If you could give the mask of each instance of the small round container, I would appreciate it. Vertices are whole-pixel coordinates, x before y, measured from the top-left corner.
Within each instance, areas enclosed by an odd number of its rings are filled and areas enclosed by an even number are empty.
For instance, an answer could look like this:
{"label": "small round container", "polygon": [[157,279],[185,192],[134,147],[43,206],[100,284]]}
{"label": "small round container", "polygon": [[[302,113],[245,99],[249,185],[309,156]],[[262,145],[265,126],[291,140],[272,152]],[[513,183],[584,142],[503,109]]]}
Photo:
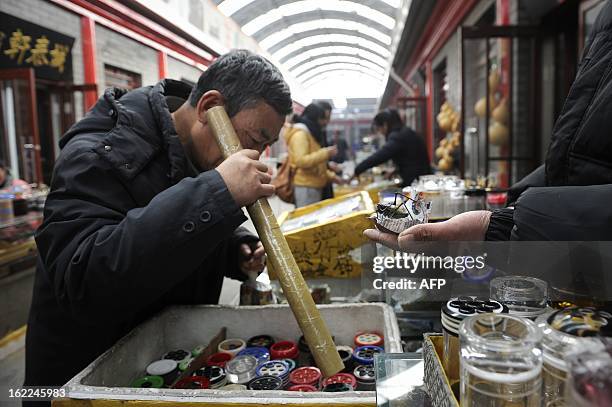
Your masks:
{"label": "small round container", "polygon": [[206,362],[207,366],[212,366],[225,367],[228,361],[232,359],[232,355],[228,353],[220,352],[216,353],[215,353],[208,357]]}
{"label": "small round container", "polygon": [[193,376],[200,376],[208,378],[210,382],[210,388],[213,389],[219,388],[227,384],[227,376],[224,369],[220,367],[216,366],[208,367],[197,370]]}
{"label": "small round container", "polygon": [[246,348],[246,344],[245,341],[239,338],[230,338],[232,339],[227,339],[218,344],[218,352],[228,353],[233,357]]}
{"label": "small round container", "polygon": [[177,349],[179,350],[170,351],[165,354],[162,358],[163,359],[167,359],[174,360],[180,363],[181,362],[191,357],[191,352],[181,349]]}
{"label": "small round container", "polygon": [[257,376],[273,376],[281,378],[284,387],[289,383],[289,378],[290,370],[289,366],[286,361],[280,360],[273,360],[259,365],[256,372]]}
{"label": "small round container", "polygon": [[507,306],[509,310],[509,314],[533,319],[546,312],[547,308],[548,294],[548,284],[544,281],[536,278],[520,276],[495,277],[490,283],[490,295],[491,299],[498,301]]}
{"label": "small round container", "polygon": [[375,371],[373,365],[360,365],[355,368],[353,374],[356,379],[356,385],[355,389],[361,391],[376,391]]}
{"label": "small round container", "polygon": [[461,348],[460,397],[462,407],[498,406],[509,405],[523,407],[539,406],[541,401],[541,375],[542,369],[541,332],[533,322],[527,319],[505,314],[485,313],[474,315],[463,320],[459,328]]}
{"label": "small round container", "polygon": [[228,381],[232,383],[243,384],[247,383],[255,377],[256,377],[256,371],[258,364],[257,360],[254,356],[248,355],[240,355],[242,356],[237,356],[228,362],[225,369]]}
{"label": "small round container", "polygon": [[569,371],[568,384],[566,388],[565,400],[567,405],[579,407],[591,407],[608,406],[612,405],[612,341],[606,341],[608,346],[603,342],[597,347],[593,347],[586,351],[572,354],[567,359],[569,366]]}
{"label": "small round container", "polygon": [[270,358],[274,360],[275,359],[292,359],[297,360],[299,353],[298,347],[296,343],[291,341],[281,341],[273,344],[270,348]]}
{"label": "small round container", "polygon": [[178,389],[210,389],[210,382],[208,378],[200,376],[191,376],[182,379],[176,383],[175,388]]}
{"label": "small round container", "polygon": [[374,363],[374,355],[384,353],[384,351],[381,347],[375,346],[362,346],[355,349],[353,353],[353,360],[356,364],[363,365],[370,365]]}
{"label": "small round container", "polygon": [[319,390],[315,387],[311,385],[292,385],[287,388],[288,391],[307,392],[315,392]]}
{"label": "small round container", "polygon": [[279,377],[271,376],[261,376],[253,379],[248,383],[247,388],[250,390],[267,390],[269,391],[280,390],[284,387],[282,381]]}
{"label": "small round container", "polygon": [[453,297],[442,307],[441,314],[441,319],[443,330],[443,367],[452,387],[459,381],[460,374],[459,363],[459,356],[460,350],[458,332],[460,323],[466,318],[480,313],[491,312],[500,314],[509,312],[506,306],[497,301],[488,299],[480,299],[471,296]]}
{"label": "small round container", "polygon": [[337,348],[338,353],[345,367],[343,371],[344,372],[352,372],[354,366],[352,358],[353,353],[354,349],[349,346],[338,345]]}
{"label": "small round container", "polygon": [[336,383],[344,383],[350,385],[352,390],[355,390],[357,383],[355,376],[349,373],[338,373],[323,380],[322,384],[323,388],[324,388],[331,384]]}
{"label": "small round container", "polygon": [[365,332],[357,334],[354,338],[354,342],[356,347],[363,346],[381,346],[385,343],[382,335],[378,333],[374,332]]}
{"label": "small round container", "polygon": [[313,386],[318,389],[320,388],[320,383],[322,376],[321,372],[318,368],[309,366],[307,367],[300,367],[291,372],[289,376],[289,380],[291,384],[297,384],[299,385],[304,384]]}
{"label": "small round container", "polygon": [[260,364],[264,363],[270,360],[270,353],[267,348],[261,347],[248,347],[239,352],[237,356],[249,355],[254,356],[257,360],[259,365]]}
{"label": "small round container", "polygon": [[599,346],[599,342],[594,336],[601,334],[603,327],[608,327],[612,322],[612,315],[606,311],[598,310],[591,307],[570,307],[540,316],[536,322],[543,335],[542,341],[543,355],[543,382],[546,405],[554,405],[554,403],[565,403],[564,399],[569,371],[567,356],[572,353],[584,351]]}
{"label": "small round container", "polygon": [[131,387],[138,388],[162,388],[164,385],[164,379],[160,376],[145,376],[132,382]]}
{"label": "small round container", "polygon": [[346,392],[353,391],[353,389],[349,384],[345,383],[332,383],[322,389],[323,392]]}
{"label": "small round container", "polygon": [[264,347],[268,349],[274,344],[274,338],[268,335],[258,335],[250,338],[247,342],[247,347]]}
{"label": "small round container", "polygon": [[154,376],[158,376],[162,377],[166,386],[169,386],[178,376],[179,372],[178,368],[178,364],[175,360],[169,359],[164,359],[155,361],[148,365],[146,370],[147,375]]}

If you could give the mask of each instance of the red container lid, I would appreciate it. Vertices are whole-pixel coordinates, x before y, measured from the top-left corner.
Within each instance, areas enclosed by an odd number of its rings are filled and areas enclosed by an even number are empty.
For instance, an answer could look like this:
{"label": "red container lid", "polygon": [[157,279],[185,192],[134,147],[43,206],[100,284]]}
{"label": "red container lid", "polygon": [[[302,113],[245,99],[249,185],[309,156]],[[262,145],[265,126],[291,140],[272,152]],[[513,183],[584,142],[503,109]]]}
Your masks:
{"label": "red container lid", "polygon": [[280,341],[272,345],[270,349],[270,355],[272,360],[279,359],[295,359],[299,356],[299,351],[298,347],[296,343],[291,341]]}
{"label": "red container lid", "polygon": [[363,332],[355,335],[354,342],[357,347],[364,346],[382,346],[384,342],[384,339],[382,335],[376,332]]}
{"label": "red container lid", "polygon": [[173,388],[182,389],[208,389],[210,385],[210,381],[208,378],[201,376],[192,376],[181,379]]}
{"label": "red container lid", "polygon": [[323,381],[322,386],[325,387],[330,384],[341,383],[349,384],[354,390],[356,386],[356,380],[355,376],[349,373],[338,373],[327,378]]}
{"label": "red container lid", "polygon": [[315,386],[303,384],[299,384],[301,385],[293,385],[287,388],[288,391],[309,392],[315,392],[318,390]]}
{"label": "red container lid", "polygon": [[206,362],[207,366],[215,366],[224,368],[227,362],[232,359],[232,355],[228,353],[222,352],[217,352],[219,353],[215,353],[208,357]]}
{"label": "red container lid", "polygon": [[311,385],[318,384],[322,376],[321,371],[315,367],[307,366],[305,367],[301,367],[294,370],[290,373],[289,379],[291,383],[296,384],[309,384]]}

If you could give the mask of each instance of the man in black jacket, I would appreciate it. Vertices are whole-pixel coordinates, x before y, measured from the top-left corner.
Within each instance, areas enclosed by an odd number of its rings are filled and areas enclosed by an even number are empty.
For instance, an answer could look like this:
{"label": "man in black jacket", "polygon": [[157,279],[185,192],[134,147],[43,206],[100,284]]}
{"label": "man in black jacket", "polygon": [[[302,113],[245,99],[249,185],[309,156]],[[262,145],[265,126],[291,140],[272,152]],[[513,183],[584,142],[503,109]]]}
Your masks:
{"label": "man in black jacket", "polygon": [[[116,89],[108,89],[87,116],[73,126],[61,140],[62,151],[55,166],[51,189],[45,206],[44,221],[36,236],[39,258],[26,341],[26,386],[61,386],[138,324],[170,304],[217,303],[224,276],[241,279],[250,271],[261,271],[265,254],[257,238],[238,226],[247,219],[240,208],[274,192],[266,166],[258,160],[261,151],[274,142],[292,105],[289,90],[280,73],[270,62],[247,51],[234,51],[221,57],[204,71],[194,89],[180,82],[169,80],[129,92]],[[206,110],[219,105],[225,106],[244,148],[224,161],[206,118]]]}
{"label": "man in black jacket", "polygon": [[376,131],[384,135],[386,139],[385,144],[377,151],[356,166],[354,175],[357,176],[369,169],[390,160],[394,162],[405,186],[411,184],[414,179],[421,175],[430,174],[431,172],[428,155],[424,141],[411,129],[403,125],[401,119],[397,110],[391,109],[386,109],[375,116],[373,120],[373,126]]}

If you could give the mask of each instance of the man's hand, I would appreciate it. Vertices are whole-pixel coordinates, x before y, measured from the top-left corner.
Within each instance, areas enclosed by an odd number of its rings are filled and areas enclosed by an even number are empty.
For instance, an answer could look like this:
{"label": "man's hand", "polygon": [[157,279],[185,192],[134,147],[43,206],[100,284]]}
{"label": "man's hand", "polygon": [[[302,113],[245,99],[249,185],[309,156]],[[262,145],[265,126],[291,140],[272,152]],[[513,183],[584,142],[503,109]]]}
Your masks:
{"label": "man's hand", "polygon": [[255,150],[251,150],[245,149],[231,155],[219,165],[216,169],[220,174],[227,186],[230,193],[239,207],[243,207],[251,204],[262,197],[272,196],[275,191],[275,187],[270,184],[271,180],[271,176],[268,172],[268,167],[263,163],[258,160],[260,153]]}
{"label": "man's hand", "polygon": [[395,250],[406,251],[410,249],[411,242],[420,241],[483,241],[488,227],[491,214],[492,213],[488,211],[473,211],[463,213],[443,222],[416,225],[402,232],[398,235],[383,232],[373,229],[368,229],[364,231],[364,235],[372,240]]}
{"label": "man's hand", "polygon": [[246,274],[250,272],[255,272],[259,273],[263,271],[266,263],[266,255],[262,244],[260,241],[255,244],[250,245],[245,243],[241,244],[239,250],[240,259],[239,266],[240,270]]}
{"label": "man's hand", "polygon": [[328,168],[332,171],[336,173],[338,173],[342,170],[340,165],[337,163],[333,161],[329,161],[328,164]]}

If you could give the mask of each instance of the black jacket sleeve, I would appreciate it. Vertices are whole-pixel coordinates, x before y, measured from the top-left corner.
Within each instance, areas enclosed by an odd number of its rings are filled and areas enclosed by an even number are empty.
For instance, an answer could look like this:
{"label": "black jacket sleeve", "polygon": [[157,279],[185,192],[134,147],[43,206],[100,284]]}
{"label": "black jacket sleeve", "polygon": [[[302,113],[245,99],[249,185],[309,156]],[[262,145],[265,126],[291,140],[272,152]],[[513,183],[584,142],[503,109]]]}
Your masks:
{"label": "black jacket sleeve", "polygon": [[96,153],[88,151],[64,155],[56,164],[52,187],[45,206],[45,219],[37,233],[36,240],[45,275],[53,286],[58,302],[76,318],[85,321],[93,318],[116,322],[128,317],[135,311],[153,302],[203,264],[218,243],[231,237],[234,231],[246,218],[234,201],[219,173],[214,170],[203,173],[193,178],[186,178],[155,196],[147,206],[124,211],[131,198],[125,183]]}
{"label": "black jacket sleeve", "polygon": [[537,241],[612,241],[612,183],[604,185],[553,187],[530,188],[522,194],[515,205],[514,216],[514,226],[511,236],[512,240]]}
{"label": "black jacket sleeve", "polygon": [[513,205],[524,191],[531,187],[542,187],[546,186],[546,180],[545,167],[546,166],[542,165],[536,169],[519,181],[512,186],[508,192],[508,197],[507,201],[509,206]]}
{"label": "black jacket sleeve", "polygon": [[381,164],[393,158],[393,156],[401,149],[401,141],[397,132],[394,132],[390,134],[388,139],[384,145],[377,151],[356,166],[355,171],[355,175],[358,175],[373,167]]}

